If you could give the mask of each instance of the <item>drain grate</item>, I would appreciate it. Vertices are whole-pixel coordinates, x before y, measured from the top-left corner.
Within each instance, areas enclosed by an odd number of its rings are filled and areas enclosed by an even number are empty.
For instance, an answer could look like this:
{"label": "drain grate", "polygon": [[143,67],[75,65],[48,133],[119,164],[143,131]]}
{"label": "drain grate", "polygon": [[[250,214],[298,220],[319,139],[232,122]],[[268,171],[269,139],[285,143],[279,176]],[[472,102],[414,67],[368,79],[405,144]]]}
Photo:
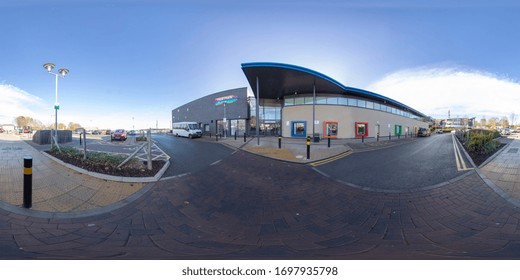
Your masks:
{"label": "drain grate", "polygon": [[519,149],[517,148],[512,148],[507,152],[510,153],[517,153]]}

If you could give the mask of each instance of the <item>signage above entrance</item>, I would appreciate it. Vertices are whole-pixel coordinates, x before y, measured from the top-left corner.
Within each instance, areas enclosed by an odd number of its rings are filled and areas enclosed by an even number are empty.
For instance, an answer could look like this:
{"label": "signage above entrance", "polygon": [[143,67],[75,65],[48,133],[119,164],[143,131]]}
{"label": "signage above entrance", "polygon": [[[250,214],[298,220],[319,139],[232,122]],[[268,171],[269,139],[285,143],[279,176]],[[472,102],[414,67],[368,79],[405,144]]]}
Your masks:
{"label": "signage above entrance", "polygon": [[229,95],[227,96],[226,96],[215,98],[215,105],[228,104],[236,102],[238,100],[238,96],[234,95]]}

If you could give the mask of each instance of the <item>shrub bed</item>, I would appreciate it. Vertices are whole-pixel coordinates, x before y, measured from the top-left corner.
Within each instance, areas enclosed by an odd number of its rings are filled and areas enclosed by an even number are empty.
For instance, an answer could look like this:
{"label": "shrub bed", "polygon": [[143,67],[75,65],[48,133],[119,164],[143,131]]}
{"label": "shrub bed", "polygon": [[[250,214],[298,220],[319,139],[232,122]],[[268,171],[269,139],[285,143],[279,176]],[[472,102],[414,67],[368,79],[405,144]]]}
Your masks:
{"label": "shrub bed", "polygon": [[144,163],[134,158],[118,169],[117,166],[127,158],[123,156],[99,152],[87,151],[87,157],[84,161],[82,152],[75,148],[64,146],[60,147],[61,153],[56,147],[46,152],[49,154],[65,162],[86,170],[99,173],[116,176],[131,177],[152,177],[163,167],[164,163],[163,161],[152,161],[152,170],[148,170]]}
{"label": "shrub bed", "polygon": [[504,146],[506,146],[496,139],[501,135],[496,131],[483,130],[479,129],[475,129],[468,132],[463,132],[463,134],[458,135],[458,139],[459,139],[470,156],[475,164],[479,166]]}

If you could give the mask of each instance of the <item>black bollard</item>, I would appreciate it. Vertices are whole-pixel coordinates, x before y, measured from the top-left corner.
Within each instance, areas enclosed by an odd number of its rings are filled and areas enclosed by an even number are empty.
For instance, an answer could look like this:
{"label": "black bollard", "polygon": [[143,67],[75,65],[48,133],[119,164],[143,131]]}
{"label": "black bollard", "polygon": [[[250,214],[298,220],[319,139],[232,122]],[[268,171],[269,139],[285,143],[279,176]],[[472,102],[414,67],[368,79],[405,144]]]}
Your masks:
{"label": "black bollard", "polygon": [[391,140],[391,132],[389,132],[389,140]]}
{"label": "black bollard", "polygon": [[364,135],[362,135],[362,143],[364,143]]}
{"label": "black bollard", "polygon": [[79,138],[79,142],[81,146],[82,144],[82,133],[80,133]]}
{"label": "black bollard", "polygon": [[398,134],[398,139],[400,139],[400,134]]}
{"label": "black bollard", "polygon": [[244,131],[244,142],[246,142],[246,133]]}
{"label": "black bollard", "polygon": [[278,148],[281,149],[281,143],[282,137],[280,134],[278,137]]}
{"label": "black bollard", "polygon": [[219,133],[215,134],[216,141],[218,142],[218,140],[219,134],[217,134]]}
{"label": "black bollard", "polygon": [[377,142],[379,142],[379,131],[377,134],[376,140],[377,138]]}
{"label": "black bollard", "polygon": [[328,148],[330,148],[331,141],[331,137],[329,133],[328,135]]}
{"label": "black bollard", "polygon": [[308,135],[306,143],[307,147],[307,159],[310,159],[310,147],[311,137],[309,136]]}
{"label": "black bollard", "polygon": [[237,133],[235,130],[234,136],[234,140],[237,140]]}
{"label": "black bollard", "polygon": [[23,204],[24,208],[31,208],[32,206],[32,157],[28,156],[27,156],[25,157],[24,158],[24,173]]}

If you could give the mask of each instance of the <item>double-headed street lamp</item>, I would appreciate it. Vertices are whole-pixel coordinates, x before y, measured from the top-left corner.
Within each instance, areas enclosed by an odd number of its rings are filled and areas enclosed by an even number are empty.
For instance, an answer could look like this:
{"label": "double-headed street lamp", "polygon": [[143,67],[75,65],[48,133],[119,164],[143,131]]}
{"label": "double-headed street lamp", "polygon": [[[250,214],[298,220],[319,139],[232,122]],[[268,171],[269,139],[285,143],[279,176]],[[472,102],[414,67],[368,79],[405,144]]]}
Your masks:
{"label": "double-headed street lamp", "polygon": [[55,69],[55,64],[51,63],[47,63],[42,66],[49,72],[47,73],[51,74],[55,76],[55,85],[56,83],[55,90],[55,102],[54,106],[55,112],[55,138],[56,144],[58,141],[58,128],[57,113],[59,108],[58,97],[58,77],[64,78],[67,73],[68,75],[69,71],[67,68],[62,68],[58,70],[58,74],[51,72],[54,67]]}

